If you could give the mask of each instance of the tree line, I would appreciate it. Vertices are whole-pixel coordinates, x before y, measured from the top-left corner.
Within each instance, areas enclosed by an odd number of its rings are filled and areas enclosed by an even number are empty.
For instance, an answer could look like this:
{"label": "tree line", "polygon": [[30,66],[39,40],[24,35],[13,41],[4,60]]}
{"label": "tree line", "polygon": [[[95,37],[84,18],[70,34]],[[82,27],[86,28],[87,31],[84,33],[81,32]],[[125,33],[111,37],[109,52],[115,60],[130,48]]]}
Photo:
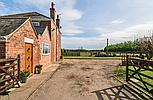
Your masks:
{"label": "tree line", "polygon": [[112,44],[108,46],[107,45],[104,49],[104,51],[107,51],[108,48],[108,52],[121,52],[134,51],[140,51],[140,44],[138,40],[134,40],[136,41],[126,41],[122,43]]}
{"label": "tree line", "polygon": [[73,52],[103,52],[103,50],[93,50],[81,49],[67,49],[63,48],[62,51],[62,53]]}

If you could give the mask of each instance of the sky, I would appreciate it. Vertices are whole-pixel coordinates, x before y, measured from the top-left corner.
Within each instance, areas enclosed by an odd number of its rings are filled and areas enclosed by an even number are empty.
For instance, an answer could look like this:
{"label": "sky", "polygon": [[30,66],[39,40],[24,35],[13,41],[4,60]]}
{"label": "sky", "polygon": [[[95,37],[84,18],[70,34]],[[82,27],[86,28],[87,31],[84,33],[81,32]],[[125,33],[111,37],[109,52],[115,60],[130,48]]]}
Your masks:
{"label": "sky", "polygon": [[149,35],[153,33],[153,12],[152,14],[153,6],[153,0],[0,0],[0,15],[4,15],[8,14],[26,12],[36,11],[48,16],[49,16],[49,12],[50,4],[51,1],[54,1],[56,5],[57,13],[60,14],[61,19],[62,33],[62,48],[77,49],[81,47],[85,49],[103,49],[106,45],[106,41],[107,37],[109,40],[109,44],[112,44],[130,40],[134,40],[145,36],[151,36]]}

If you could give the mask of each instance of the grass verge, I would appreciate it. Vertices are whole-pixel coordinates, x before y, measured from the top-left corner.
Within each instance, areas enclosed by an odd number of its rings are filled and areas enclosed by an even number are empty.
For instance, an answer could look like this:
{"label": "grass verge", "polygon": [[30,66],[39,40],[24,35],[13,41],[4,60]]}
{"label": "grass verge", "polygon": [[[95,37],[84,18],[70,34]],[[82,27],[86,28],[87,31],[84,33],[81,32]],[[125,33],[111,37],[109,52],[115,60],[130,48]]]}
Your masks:
{"label": "grass verge", "polygon": [[76,56],[64,56],[64,59],[85,59],[98,60],[121,60],[121,57],[90,57]]}
{"label": "grass verge", "polygon": [[[126,66],[120,66],[122,67],[116,70],[115,71],[116,76],[117,76],[120,81],[125,82],[126,78]],[[145,77],[141,75],[140,76],[137,74],[134,75],[135,77],[140,79],[140,78],[144,81],[148,83],[153,84],[153,80],[149,78]],[[151,77],[153,76],[153,72],[148,70],[141,70],[138,72]],[[129,69],[133,70],[134,72],[135,70],[133,66],[129,66]],[[139,80],[138,84],[142,86],[143,87],[144,87],[143,82],[140,82]],[[146,85],[149,89],[153,89],[153,87],[152,87],[148,85]],[[129,74],[131,75],[134,73],[130,71],[129,70]]]}

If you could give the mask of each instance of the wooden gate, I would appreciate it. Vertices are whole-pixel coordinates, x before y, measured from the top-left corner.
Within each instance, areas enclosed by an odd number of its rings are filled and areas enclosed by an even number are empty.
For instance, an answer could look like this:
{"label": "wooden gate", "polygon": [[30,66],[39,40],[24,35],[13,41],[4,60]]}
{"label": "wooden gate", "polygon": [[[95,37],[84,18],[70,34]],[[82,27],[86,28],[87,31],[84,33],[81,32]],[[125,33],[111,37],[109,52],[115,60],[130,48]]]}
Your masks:
{"label": "wooden gate", "polygon": [[[121,85],[110,87],[103,89],[91,92],[94,93],[96,93],[98,100],[106,100],[103,98],[107,98],[107,100],[153,100],[153,61],[151,60],[142,59],[137,57],[130,57],[127,55],[125,59],[126,60],[125,65],[126,63],[126,81],[122,81],[117,79],[116,77],[116,79],[121,82]],[[125,74],[124,71],[123,74]],[[125,67],[124,65],[123,67]]]}
{"label": "wooden gate", "polygon": [[33,73],[33,45],[28,43],[26,43],[25,46],[25,69],[30,71],[30,73]]}
{"label": "wooden gate", "polygon": [[20,58],[18,55],[18,58],[6,59],[0,59],[0,64],[4,64],[2,65],[0,65],[0,94],[6,91],[11,88],[16,86],[16,84],[19,88],[20,86],[18,82],[19,82],[20,67]]}
{"label": "wooden gate", "polygon": [[[153,61],[151,60],[147,60],[135,58],[129,57],[127,55],[126,73],[126,82],[128,83],[128,87],[132,87],[131,91],[135,93],[145,100],[153,100],[153,76],[152,78],[153,72]],[[133,88],[134,86],[134,90]]]}

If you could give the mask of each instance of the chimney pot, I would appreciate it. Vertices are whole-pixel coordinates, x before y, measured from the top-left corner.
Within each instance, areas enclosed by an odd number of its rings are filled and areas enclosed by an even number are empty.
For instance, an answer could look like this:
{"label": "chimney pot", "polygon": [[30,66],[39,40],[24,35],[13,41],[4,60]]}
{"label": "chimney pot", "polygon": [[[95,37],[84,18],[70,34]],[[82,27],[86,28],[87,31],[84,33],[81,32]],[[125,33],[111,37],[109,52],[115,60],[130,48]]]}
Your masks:
{"label": "chimney pot", "polygon": [[55,10],[54,5],[55,5],[52,1],[50,11],[50,16],[55,22]]}

